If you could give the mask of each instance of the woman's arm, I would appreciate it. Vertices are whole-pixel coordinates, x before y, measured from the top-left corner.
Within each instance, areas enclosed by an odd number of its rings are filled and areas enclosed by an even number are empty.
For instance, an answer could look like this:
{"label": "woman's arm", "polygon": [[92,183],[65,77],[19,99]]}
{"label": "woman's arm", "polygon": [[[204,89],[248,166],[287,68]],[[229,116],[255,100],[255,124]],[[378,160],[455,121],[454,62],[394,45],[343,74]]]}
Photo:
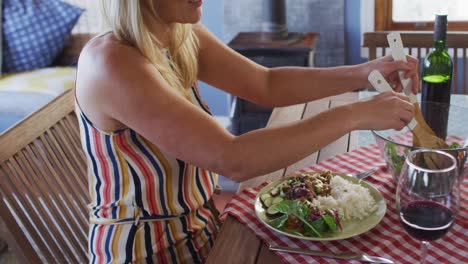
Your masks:
{"label": "woman's arm", "polygon": [[200,41],[199,66],[199,78],[212,85],[235,95],[265,106],[273,107],[289,105],[305,102],[362,88],[371,87],[366,77],[374,69],[379,69],[389,82],[396,84],[396,90],[401,90],[400,83],[397,74],[397,70],[408,71],[407,75],[415,80],[413,90],[417,91],[417,60],[408,56],[409,63],[399,62],[394,62],[391,57],[387,56],[375,61],[353,66],[346,66],[326,68],[283,67],[268,69],[251,61],[237,53],[222,43],[202,26],[198,24],[195,28]]}
{"label": "woman's arm", "polygon": [[353,129],[374,129],[401,128],[411,119],[413,109],[411,104],[392,93],[382,94],[370,100],[346,106],[337,107],[306,120],[280,127],[260,129],[240,136],[233,136],[224,129],[210,116],[184,98],[166,83],[158,71],[134,49],[124,46],[91,44],[80,57],[77,86],[77,98],[82,109],[91,121],[100,128],[108,122],[121,124],[131,128],[155,144],[163,151],[192,164],[222,174],[236,181],[241,181],[273,171],[293,163],[328,144]]}

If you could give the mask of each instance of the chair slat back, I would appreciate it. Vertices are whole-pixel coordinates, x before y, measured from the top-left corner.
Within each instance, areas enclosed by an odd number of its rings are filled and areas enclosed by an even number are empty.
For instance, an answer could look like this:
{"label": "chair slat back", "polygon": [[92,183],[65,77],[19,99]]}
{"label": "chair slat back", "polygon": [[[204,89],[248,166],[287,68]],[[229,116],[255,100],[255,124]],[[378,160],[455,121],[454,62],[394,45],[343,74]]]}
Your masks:
{"label": "chair slat back", "polygon": [[7,228],[7,242],[20,263],[81,263],[88,262],[87,249],[88,215],[87,203],[89,199],[87,190],[86,161],[81,147],[77,117],[74,112],[74,100],[73,91],[68,91],[0,136],[0,145],[2,150],[0,154],[0,219]]}
{"label": "chair slat back", "polygon": [[[453,61],[452,92],[453,93],[467,94],[467,79],[466,81],[467,71],[466,65],[467,63],[468,33],[464,32],[448,32],[447,37],[447,48],[452,57]],[[433,32],[401,32],[401,37],[407,53],[418,58],[422,64],[424,58],[430,51],[433,45]],[[371,60],[384,55],[390,54],[386,37],[389,32],[366,32],[363,36],[363,47],[369,48],[369,60]]]}

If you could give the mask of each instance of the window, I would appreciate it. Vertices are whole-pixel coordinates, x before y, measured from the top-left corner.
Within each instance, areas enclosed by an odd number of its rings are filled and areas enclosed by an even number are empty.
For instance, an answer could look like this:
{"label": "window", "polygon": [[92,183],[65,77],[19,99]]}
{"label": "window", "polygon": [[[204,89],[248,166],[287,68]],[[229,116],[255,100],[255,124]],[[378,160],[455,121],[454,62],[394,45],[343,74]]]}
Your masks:
{"label": "window", "polygon": [[465,11],[468,10],[468,1],[464,0],[383,0],[375,0],[375,31],[394,30],[433,30],[433,23],[436,13],[448,14],[449,26],[449,30],[454,31],[468,31],[468,13]]}

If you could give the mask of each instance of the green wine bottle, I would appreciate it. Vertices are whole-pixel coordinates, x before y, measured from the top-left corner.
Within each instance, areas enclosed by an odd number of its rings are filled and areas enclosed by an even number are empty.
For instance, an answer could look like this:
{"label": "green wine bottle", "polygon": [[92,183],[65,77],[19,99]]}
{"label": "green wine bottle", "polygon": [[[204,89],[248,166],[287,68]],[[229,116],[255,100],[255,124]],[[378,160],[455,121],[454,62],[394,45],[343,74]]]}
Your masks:
{"label": "green wine bottle", "polygon": [[447,15],[436,15],[434,30],[434,48],[426,57],[424,61],[422,79],[423,79],[421,111],[427,123],[431,127],[438,137],[445,139],[447,134],[447,129],[449,110],[451,92],[452,72],[453,67],[451,58],[446,49],[447,23]]}

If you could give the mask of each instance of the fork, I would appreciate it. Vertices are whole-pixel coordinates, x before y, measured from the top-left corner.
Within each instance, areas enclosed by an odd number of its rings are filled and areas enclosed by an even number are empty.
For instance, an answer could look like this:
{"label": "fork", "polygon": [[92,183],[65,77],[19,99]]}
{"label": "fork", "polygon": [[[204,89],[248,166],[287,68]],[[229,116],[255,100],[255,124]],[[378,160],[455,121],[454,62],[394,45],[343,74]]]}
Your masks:
{"label": "fork", "polygon": [[351,176],[356,178],[360,180],[362,180],[367,177],[371,175],[377,171],[379,169],[374,167],[375,168],[372,168],[366,171],[360,172],[362,173],[355,174],[351,174]]}
{"label": "fork", "polygon": [[[380,165],[372,168],[370,169],[356,174],[352,173],[345,174],[351,177],[355,177],[356,178],[360,181],[365,178],[366,178],[374,173],[380,169],[382,165]],[[357,169],[353,166],[352,166],[340,161],[340,160],[335,157],[333,157],[332,160],[333,160],[340,164],[341,166],[346,167],[349,169],[355,170]]]}

